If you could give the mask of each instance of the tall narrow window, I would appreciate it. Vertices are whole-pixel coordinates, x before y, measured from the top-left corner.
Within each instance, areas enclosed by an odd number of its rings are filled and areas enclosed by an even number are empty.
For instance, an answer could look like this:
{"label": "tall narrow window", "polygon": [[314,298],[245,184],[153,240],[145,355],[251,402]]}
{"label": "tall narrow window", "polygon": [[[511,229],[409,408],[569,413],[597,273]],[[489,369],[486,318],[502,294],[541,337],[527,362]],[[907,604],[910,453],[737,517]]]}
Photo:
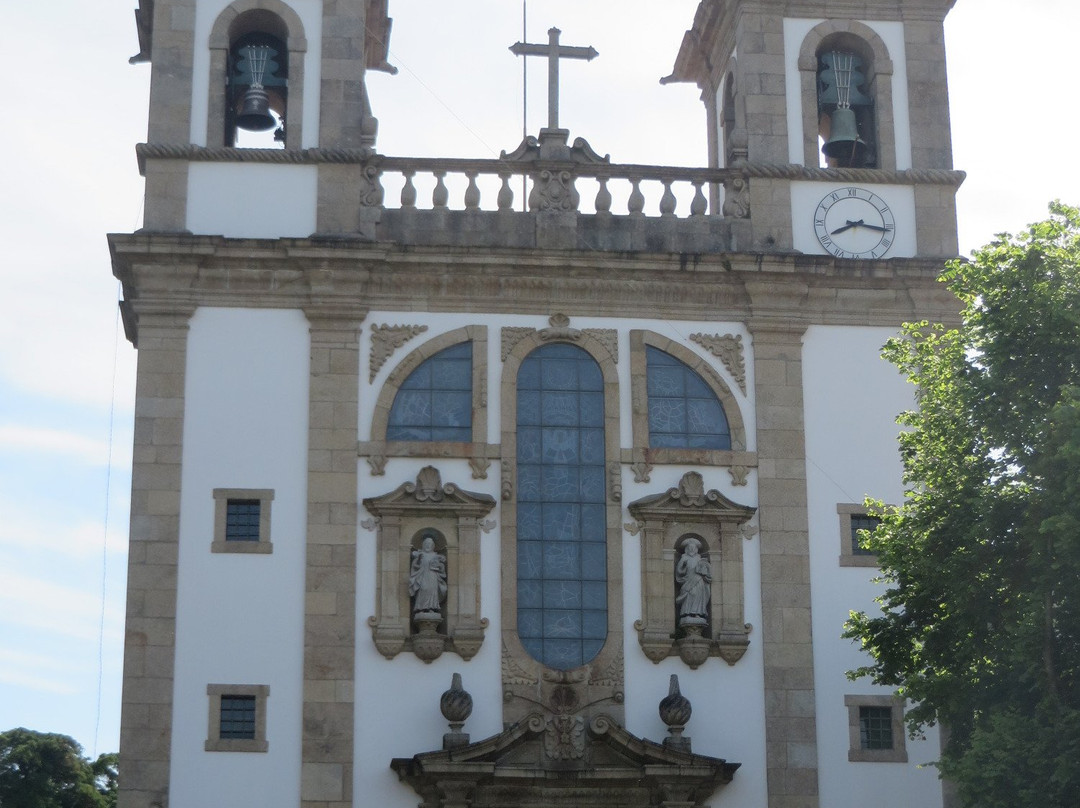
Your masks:
{"label": "tall narrow window", "polygon": [[517,522],[517,597],[518,632],[521,643],[535,659],[554,669],[567,670],[587,664],[602,650],[607,634],[606,493],[603,377],[598,363],[585,351],[569,344],[549,344],[536,349],[521,363],[517,381],[517,457],[518,483]]}
{"label": "tall narrow window", "polygon": [[678,359],[652,346],[646,346],[649,440],[650,448],[711,449],[731,449],[730,430],[725,412],[715,393],[697,373]]}
{"label": "tall narrow window", "polygon": [[401,385],[394,399],[388,421],[386,439],[394,441],[437,441],[468,442],[472,440],[473,403],[472,396],[472,342],[463,342],[445,349],[427,359],[416,368]]}

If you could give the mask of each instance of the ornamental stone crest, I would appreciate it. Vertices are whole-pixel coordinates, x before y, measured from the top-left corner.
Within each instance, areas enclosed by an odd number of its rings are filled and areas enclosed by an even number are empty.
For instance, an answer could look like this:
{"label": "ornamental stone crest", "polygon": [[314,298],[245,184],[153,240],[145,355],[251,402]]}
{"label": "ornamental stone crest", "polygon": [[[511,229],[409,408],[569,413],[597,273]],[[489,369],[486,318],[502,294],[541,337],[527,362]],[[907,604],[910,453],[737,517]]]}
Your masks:
{"label": "ornamental stone crest", "polygon": [[703,347],[722,361],[725,367],[738,384],[744,396],[747,392],[746,383],[746,375],[742,339],[741,335],[726,334],[722,336],[699,333],[690,335],[690,339]]}
{"label": "ornamental stone crest", "polygon": [[416,336],[428,330],[428,326],[424,325],[373,325],[371,329],[371,344],[369,358],[369,383],[373,382],[379,371],[394,351]]}

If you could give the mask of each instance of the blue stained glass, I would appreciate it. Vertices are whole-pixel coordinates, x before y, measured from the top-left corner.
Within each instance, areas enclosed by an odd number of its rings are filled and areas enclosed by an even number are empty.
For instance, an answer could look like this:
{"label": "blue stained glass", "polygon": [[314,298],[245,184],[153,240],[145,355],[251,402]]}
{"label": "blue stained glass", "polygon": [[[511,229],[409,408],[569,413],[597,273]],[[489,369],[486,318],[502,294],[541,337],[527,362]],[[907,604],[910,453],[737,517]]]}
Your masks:
{"label": "blue stained glass", "polygon": [[[523,360],[518,373],[517,413],[518,537],[518,632],[527,651],[546,666],[564,670],[582,666],[598,653],[606,636],[606,473],[603,378],[599,365],[584,350],[572,345],[556,343],[540,347]],[[543,595],[537,607],[537,586]],[[537,564],[536,546],[543,547]]]}
{"label": "blue stained glass", "polygon": [[389,416],[386,436],[388,440],[405,441],[450,441],[471,442],[472,435],[472,342],[463,342],[439,352],[425,360],[413,370],[401,385],[394,399]]}
{"label": "blue stained glass", "polygon": [[647,366],[648,416],[650,446],[654,448],[711,449],[731,449],[731,442],[729,425],[721,403],[710,387],[698,373],[676,358],[654,347],[646,346]]}

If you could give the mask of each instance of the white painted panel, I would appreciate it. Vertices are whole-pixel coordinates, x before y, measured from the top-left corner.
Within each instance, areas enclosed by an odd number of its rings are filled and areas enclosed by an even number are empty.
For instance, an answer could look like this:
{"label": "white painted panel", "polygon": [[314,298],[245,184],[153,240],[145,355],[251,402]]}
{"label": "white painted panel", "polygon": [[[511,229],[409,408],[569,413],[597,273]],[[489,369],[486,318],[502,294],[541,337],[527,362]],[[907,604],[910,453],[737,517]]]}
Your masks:
{"label": "white painted panel", "polygon": [[814,225],[814,216],[817,206],[827,195],[840,189],[856,186],[870,191],[885,201],[889,205],[895,220],[895,237],[892,245],[882,258],[911,257],[917,255],[915,204],[914,186],[870,184],[811,182],[796,181],[791,183],[791,202],[793,229],[793,245],[796,250],[809,254],[828,254],[816,237]]}
{"label": "white painted panel", "polygon": [[[807,34],[817,25],[825,20],[819,19],[785,18],[783,22],[784,41],[785,85],[789,141],[789,160],[792,164],[801,165],[805,164],[804,151],[803,101],[798,60],[800,51]],[[811,103],[816,103],[816,97]]]}
{"label": "white painted panel", "polygon": [[926,740],[907,741],[908,763],[848,763],[848,713],[844,703],[845,694],[889,693],[865,680],[850,683],[844,674],[868,661],[857,647],[840,637],[849,610],[877,611],[873,600],[884,588],[871,582],[877,569],[839,567],[840,533],[837,503],[860,503],[867,495],[896,504],[902,500],[901,466],[896,439],[899,429],[894,419],[899,412],[912,406],[913,392],[894,367],[880,358],[880,348],[894,332],[884,328],[811,326],[805,338],[803,360],[811,576],[820,797],[821,806],[870,805],[880,808],[941,805],[941,790],[935,769],[917,767],[938,758],[937,730],[928,731]]}
{"label": "white painted panel", "polygon": [[307,237],[316,231],[317,190],[318,172],[315,166],[196,162],[189,165],[186,225],[191,232],[201,235],[221,235],[237,238],[260,238]]}
{"label": "white painted panel", "polygon": [[[209,36],[215,22],[223,10],[230,5],[230,0],[197,0],[194,30],[195,46],[193,65],[193,76],[190,142],[199,145],[223,145],[207,143],[210,80],[221,80],[210,76]],[[287,4],[297,13],[303,23],[308,49],[304,55],[304,72],[303,149],[318,146],[321,51],[322,0],[290,0]]]}
{"label": "white painted panel", "polygon": [[[172,808],[298,804],[302,691],[309,343],[307,319],[299,311],[200,308],[191,319],[186,374],[184,429],[170,801]],[[208,684],[268,684],[268,753],[206,753]],[[271,536],[274,551],[268,555],[210,553],[214,513],[213,488],[273,488]]]}

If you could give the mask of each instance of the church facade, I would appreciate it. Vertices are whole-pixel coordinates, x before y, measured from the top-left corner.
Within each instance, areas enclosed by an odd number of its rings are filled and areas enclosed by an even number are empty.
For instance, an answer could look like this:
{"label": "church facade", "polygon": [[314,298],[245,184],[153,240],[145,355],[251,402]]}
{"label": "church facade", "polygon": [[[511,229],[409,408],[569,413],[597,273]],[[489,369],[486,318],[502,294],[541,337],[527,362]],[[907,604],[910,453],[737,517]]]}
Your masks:
{"label": "church facade", "polygon": [[[935,279],[956,248],[955,193],[964,175],[952,169],[942,24],[953,0],[702,0],[666,80],[697,83],[708,114],[710,155],[702,169],[614,164],[559,127],[555,84],[548,126],[496,161],[382,155],[364,82],[367,70],[388,70],[388,0],[140,0],[140,58],[152,61],[149,137],[137,150],[147,186],[143,229],[109,237],[127,335],[139,349],[121,748],[121,808],[583,806],[774,808],[948,805],[935,769],[939,736],[905,737],[902,698],[844,674],[863,659],[840,634],[849,610],[873,608],[875,559],[859,546],[858,530],[874,527],[863,498],[902,499],[895,416],[913,402],[909,386],[878,354],[903,321],[954,319],[958,306]],[[589,59],[551,33],[548,44],[519,43],[520,54]],[[249,130],[273,132],[274,148],[238,147]]]}

